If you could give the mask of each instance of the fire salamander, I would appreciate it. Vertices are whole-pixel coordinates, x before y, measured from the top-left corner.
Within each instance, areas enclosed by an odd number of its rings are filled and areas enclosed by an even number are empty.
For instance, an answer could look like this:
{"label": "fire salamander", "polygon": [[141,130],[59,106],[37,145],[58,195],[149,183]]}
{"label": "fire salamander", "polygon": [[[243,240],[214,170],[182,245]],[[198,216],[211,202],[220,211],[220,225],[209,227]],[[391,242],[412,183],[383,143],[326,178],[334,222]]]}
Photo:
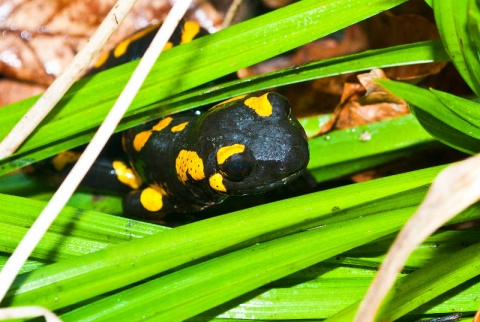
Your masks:
{"label": "fire salamander", "polygon": [[[97,181],[92,186],[111,185],[112,176],[131,191],[125,196],[123,204],[125,213],[138,217],[162,216],[172,212],[181,213],[195,212],[220,202],[228,196],[261,193],[274,189],[291,181],[302,173],[310,159],[305,131],[291,114],[288,100],[275,92],[261,95],[244,95],[233,98],[216,105],[200,115],[191,112],[187,112],[146,123],[126,131],[122,135],[122,144],[126,157],[122,160],[111,161],[98,160],[87,176],[87,181]],[[159,26],[138,33],[123,42],[111,52],[102,57],[93,72],[127,61],[142,55]],[[204,33],[195,22],[182,22],[167,47],[186,42]],[[54,164],[58,169],[75,160],[77,155],[65,152]]]}
{"label": "fire salamander", "polygon": [[200,210],[222,201],[229,195],[241,195],[265,192],[283,185],[300,175],[307,165],[309,158],[308,146],[305,132],[296,119],[291,116],[289,102],[277,93],[267,93],[260,96],[246,95],[236,97],[219,104],[197,117],[181,115],[169,117],[125,131],[123,137],[123,146],[133,169],[121,172],[130,175],[118,179],[129,184],[136,190],[129,193],[124,200],[124,210],[128,213],[137,215],[162,214],[173,212],[183,213]]}

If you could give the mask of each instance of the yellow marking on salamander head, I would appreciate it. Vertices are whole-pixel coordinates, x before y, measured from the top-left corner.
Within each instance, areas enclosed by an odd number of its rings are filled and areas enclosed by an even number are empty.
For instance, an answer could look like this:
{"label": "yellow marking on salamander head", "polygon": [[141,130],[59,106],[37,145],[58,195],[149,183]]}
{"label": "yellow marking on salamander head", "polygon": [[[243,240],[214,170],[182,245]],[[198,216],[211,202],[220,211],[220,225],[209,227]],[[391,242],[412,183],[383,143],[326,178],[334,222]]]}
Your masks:
{"label": "yellow marking on salamander head", "polygon": [[246,94],[242,95],[241,95],[228,99],[217,104],[210,108],[212,109],[218,107],[227,103],[235,101],[240,100],[247,96]]}
{"label": "yellow marking on salamander head", "polygon": [[56,171],[60,171],[64,169],[67,165],[71,164],[77,161],[81,155],[81,153],[70,151],[64,151],[55,156],[52,160],[53,166],[54,167]]}
{"label": "yellow marking on salamander head", "polygon": [[162,209],[163,205],[163,196],[160,192],[155,189],[151,187],[148,187],[143,190],[140,195],[140,201],[143,207],[149,211],[154,212],[156,212]]}
{"label": "yellow marking on salamander head", "polygon": [[154,25],[147,27],[137,32],[130,37],[127,38],[114,48],[113,53],[113,55],[117,58],[123,55],[124,55],[131,43],[143,37],[150,32],[158,27],[157,25]]}
{"label": "yellow marking on salamander head", "polygon": [[212,189],[223,192],[226,192],[227,190],[223,183],[223,178],[221,174],[217,173],[216,173],[210,177],[209,180],[209,184]]}
{"label": "yellow marking on salamander head", "polygon": [[133,141],[133,145],[134,149],[138,152],[141,150],[148,140],[152,133],[152,131],[148,130],[150,131],[143,131],[135,135],[135,137]]}
{"label": "yellow marking on salamander head", "polygon": [[188,122],[184,122],[179,124],[175,126],[174,126],[171,128],[171,132],[179,132],[183,130],[187,126]]}
{"label": "yellow marking on salamander head", "polygon": [[205,178],[204,167],[203,161],[198,155],[195,151],[181,150],[178,155],[176,159],[176,171],[177,175],[184,185],[188,178],[187,173],[195,180],[201,180]]}
{"label": "yellow marking on salamander head", "polygon": [[193,40],[200,31],[200,27],[199,24],[193,21],[186,21],[183,27],[184,27],[182,31],[180,44],[184,44]]}
{"label": "yellow marking on salamander head", "polygon": [[217,154],[217,163],[219,164],[223,164],[227,159],[233,155],[238,153],[242,153],[245,149],[245,146],[242,144],[233,144],[233,145],[221,147],[218,151]]}
{"label": "yellow marking on salamander head", "polygon": [[246,100],[245,100],[244,104],[250,108],[252,108],[259,116],[266,117],[270,116],[272,113],[272,106],[269,100],[268,99],[268,93],[265,94],[259,97],[251,97]]}
{"label": "yellow marking on salamander head", "polygon": [[112,165],[113,167],[118,180],[124,184],[127,185],[133,189],[138,189],[143,183],[140,177],[129,167],[123,162],[121,161],[113,161]]}

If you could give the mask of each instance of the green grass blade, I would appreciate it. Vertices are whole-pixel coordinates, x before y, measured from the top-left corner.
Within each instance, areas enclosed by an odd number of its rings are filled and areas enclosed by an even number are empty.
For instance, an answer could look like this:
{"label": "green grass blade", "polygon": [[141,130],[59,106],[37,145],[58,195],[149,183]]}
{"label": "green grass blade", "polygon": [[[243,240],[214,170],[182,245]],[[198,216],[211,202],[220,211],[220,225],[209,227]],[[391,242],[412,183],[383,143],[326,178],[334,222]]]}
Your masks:
{"label": "green grass blade", "polygon": [[[412,253],[406,264],[404,269],[408,271],[415,270],[433,262],[447,257],[456,252],[460,251],[466,247],[480,242],[480,229],[474,229],[452,230],[454,231],[443,230],[430,237]],[[369,266],[377,268],[383,260],[384,256],[393,242],[394,236],[366,245],[359,247],[340,256],[335,258],[335,262],[339,262],[352,265],[352,261],[347,261],[350,259],[363,263],[369,262]]]}
{"label": "green grass blade", "polygon": [[[404,207],[418,204],[427,186],[442,167],[429,169],[320,192],[256,207],[183,226],[141,239],[113,246],[101,251],[47,266],[22,276],[17,279],[4,304],[21,305],[36,303],[54,309],[75,303],[138,281],[214,253],[240,245],[248,246],[262,240],[266,240],[311,227],[356,218],[366,213],[385,211],[400,204]],[[378,203],[379,199],[413,189],[421,187],[415,198],[398,198],[391,202],[383,201]],[[350,213],[349,208],[356,209],[355,213]]]}
{"label": "green grass blade", "polygon": [[441,0],[442,1],[433,1],[433,7],[437,26],[439,30],[442,41],[457,70],[465,81],[476,94],[478,97],[480,94],[480,65],[478,53],[475,49],[475,44],[468,29],[468,24],[478,24],[480,21],[468,21],[473,17],[468,15],[467,9],[469,1]]}
{"label": "green grass blade", "polygon": [[456,123],[458,118],[463,122],[458,124],[458,126],[464,125],[463,121],[469,123],[472,127],[476,128],[480,128],[480,104],[477,103],[471,100],[465,99],[461,97],[444,92],[439,91],[434,89],[429,89],[438,99],[444,106],[456,114],[456,117],[451,119],[451,123]]}
{"label": "green grass blade", "polygon": [[[170,321],[181,321],[275,280],[343,252],[356,245],[371,241],[398,230],[415,210],[416,206],[401,208],[368,216],[326,225],[319,228],[258,244],[187,268],[108,297],[86,306],[62,317],[66,320],[110,320],[128,316],[134,320],[142,318]],[[464,280],[456,281],[460,283],[472,277],[472,271],[479,274],[474,268]],[[354,231],[354,234],[345,234],[345,231]],[[397,296],[404,296],[405,290]],[[159,307],[156,303],[163,303]]]}
{"label": "green grass blade", "polygon": [[467,26],[471,41],[472,49],[477,52],[477,56],[480,52],[480,23],[479,25],[480,19],[480,4],[475,0],[468,0],[468,9]]}
{"label": "green grass blade", "polygon": [[[20,274],[32,271],[33,270],[37,269],[46,265],[46,263],[44,262],[33,260],[27,260],[21,269],[19,273]],[[0,267],[3,267],[7,261],[9,257],[9,255],[4,255],[0,253]]]}
{"label": "green grass blade", "polygon": [[[361,256],[368,255],[375,263],[369,269],[362,266],[355,267],[343,260],[341,255],[288,276],[248,294],[188,320],[189,322],[198,321],[209,321],[214,318],[231,319],[239,318],[261,320],[323,319],[330,317],[358,301],[364,296],[376,273],[380,264],[375,254],[385,254],[393,240],[389,238],[368,244],[348,252],[352,256]],[[466,247],[479,242],[480,236],[477,230],[443,231],[432,236],[413,253],[409,261],[416,263],[423,263],[418,268],[442,259],[446,259]],[[413,311],[414,314],[443,314],[453,312],[474,312],[480,304],[480,298],[475,299],[475,295],[480,293],[480,280],[470,281],[460,290],[447,293]],[[408,320],[416,320],[412,317]]]}
{"label": "green grass blade", "polygon": [[[336,165],[347,162],[355,163],[367,157],[377,156],[380,154],[386,154],[396,152],[402,149],[412,149],[435,141],[420,125],[416,119],[411,115],[365,125],[351,129],[335,131],[315,138],[309,141],[310,154],[311,160],[308,166],[309,170],[321,169],[326,166],[334,167]],[[362,133],[369,133],[372,139],[365,141],[361,140]],[[325,173],[324,176],[330,175],[330,173]],[[404,133],[400,137],[398,133]],[[339,154],[338,151],[344,151]]]}
{"label": "green grass blade", "polygon": [[381,80],[379,83],[386,89],[396,95],[401,97],[411,103],[411,110],[425,129],[438,140],[459,150],[467,153],[474,154],[480,151],[480,129],[479,124],[474,121],[479,118],[480,113],[479,104],[457,97],[436,91],[435,92],[427,90],[411,85],[397,82]]}
{"label": "green grass blade", "polygon": [[[441,261],[436,262],[410,274],[397,282],[396,286],[391,291],[384,301],[377,315],[377,319],[393,321],[397,319],[423,304],[469,280],[479,275],[480,258],[478,254],[480,250],[480,243],[477,243],[456,253]],[[336,321],[352,321],[358,307],[359,302],[336,315],[327,321],[331,322]]]}
{"label": "green grass blade", "polygon": [[[381,237],[400,229],[408,215],[415,211],[413,207],[339,223],[277,239],[272,241],[252,246],[242,250],[228,254],[165,276],[86,306],[62,317],[66,321],[88,320],[109,321],[126,316],[134,320],[142,318],[166,321],[182,321],[186,319],[277,279],[305,268],[358,245]],[[345,234],[345,231],[356,230],[356,234]]]}
{"label": "green grass blade", "polygon": [[[75,257],[99,250],[109,246],[165,231],[170,229],[164,227],[128,219],[90,211],[86,211],[69,207],[65,207],[35,250],[32,254],[32,258],[50,261],[56,261]],[[27,229],[32,225],[38,214],[45,206],[46,202],[32,200],[30,199],[0,194],[0,203],[1,207],[0,218],[0,226],[2,231],[6,231],[10,233],[0,235],[0,247],[3,252],[12,252],[26,233]]]}

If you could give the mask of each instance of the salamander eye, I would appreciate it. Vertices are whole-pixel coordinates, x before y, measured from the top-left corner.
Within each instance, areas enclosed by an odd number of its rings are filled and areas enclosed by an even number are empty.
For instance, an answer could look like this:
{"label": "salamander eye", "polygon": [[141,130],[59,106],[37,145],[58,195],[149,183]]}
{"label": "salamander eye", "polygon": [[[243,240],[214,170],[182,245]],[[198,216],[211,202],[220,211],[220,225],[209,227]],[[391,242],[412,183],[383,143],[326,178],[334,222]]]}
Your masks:
{"label": "salamander eye", "polygon": [[245,149],[245,151],[241,153],[235,154],[229,157],[224,163],[220,165],[220,173],[226,178],[231,181],[238,182],[242,181],[252,173],[254,166],[254,159],[253,155],[249,149]]}

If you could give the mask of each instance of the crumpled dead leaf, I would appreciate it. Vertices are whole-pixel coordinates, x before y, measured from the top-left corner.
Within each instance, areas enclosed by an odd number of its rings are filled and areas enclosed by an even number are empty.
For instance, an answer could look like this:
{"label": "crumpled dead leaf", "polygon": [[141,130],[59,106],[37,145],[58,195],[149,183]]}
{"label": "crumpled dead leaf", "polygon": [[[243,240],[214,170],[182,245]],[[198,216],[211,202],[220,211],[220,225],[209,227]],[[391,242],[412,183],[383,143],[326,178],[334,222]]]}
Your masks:
{"label": "crumpled dead leaf", "polygon": [[324,124],[317,135],[321,135],[334,129],[344,129],[393,118],[408,114],[409,112],[407,103],[402,99],[386,91],[373,80],[378,79],[387,79],[383,71],[379,69],[375,69],[367,74],[361,74],[357,76],[360,83],[346,83],[344,89],[341,100],[335,109],[333,115],[329,121]]}
{"label": "crumpled dead leaf", "polygon": [[[114,0],[99,1],[101,0],[85,1],[81,0],[67,1],[46,0],[18,1],[5,1],[0,8],[4,15],[3,19],[0,19],[0,26],[3,36],[0,40],[0,74],[5,77],[35,84],[48,85],[60,74],[101,22],[115,2]],[[110,41],[105,50],[109,50],[117,42],[133,32],[157,19],[162,19],[171,7],[167,0],[162,0],[151,4],[147,1],[138,1],[131,13]]]}

